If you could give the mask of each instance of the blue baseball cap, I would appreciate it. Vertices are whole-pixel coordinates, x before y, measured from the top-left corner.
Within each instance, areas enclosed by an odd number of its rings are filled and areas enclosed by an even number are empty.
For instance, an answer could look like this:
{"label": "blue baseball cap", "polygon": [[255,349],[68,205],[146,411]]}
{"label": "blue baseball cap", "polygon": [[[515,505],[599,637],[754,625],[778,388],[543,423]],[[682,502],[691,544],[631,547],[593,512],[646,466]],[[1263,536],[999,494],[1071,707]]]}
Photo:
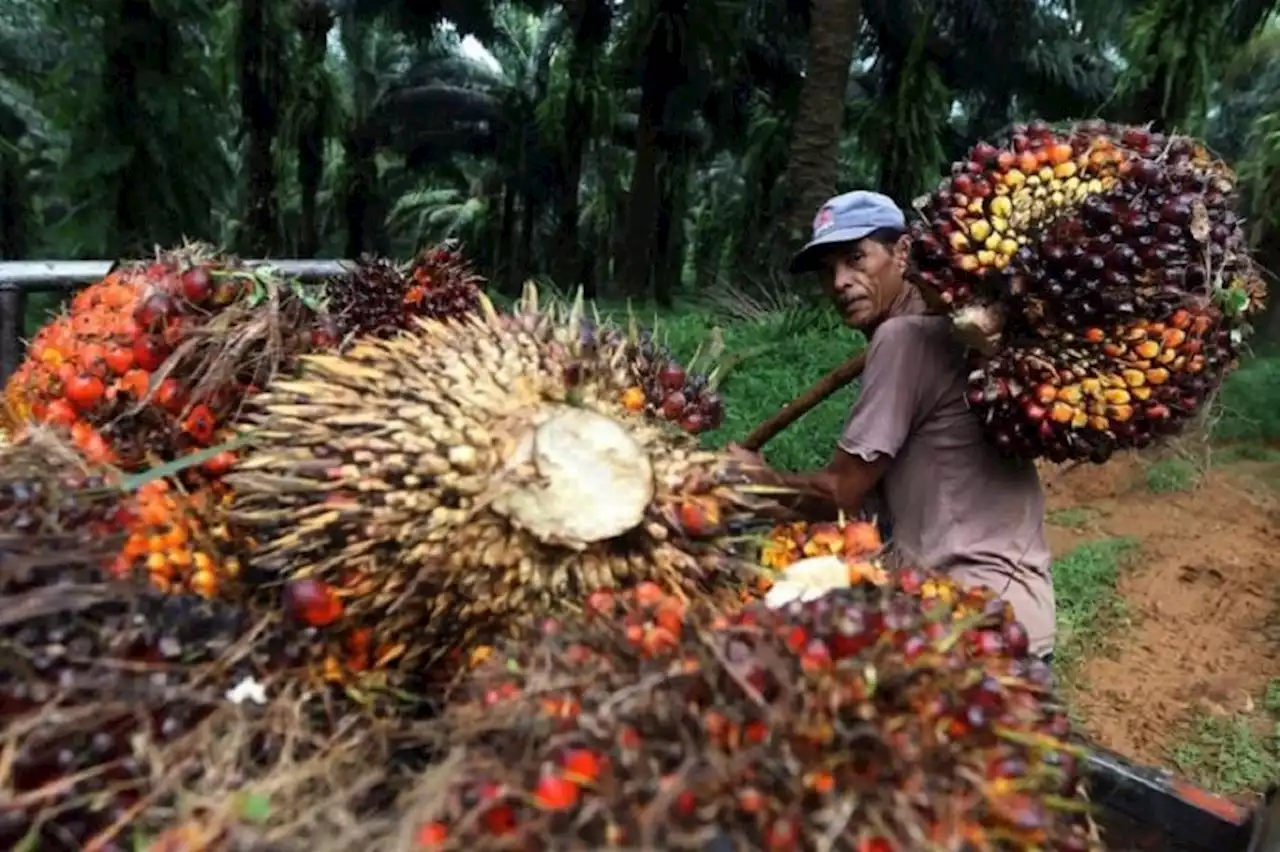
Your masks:
{"label": "blue baseball cap", "polygon": [[831,246],[860,240],[882,227],[906,231],[905,215],[893,200],[882,194],[869,191],[853,191],[832,198],[821,207],[814,219],[812,240],[791,260],[790,272],[794,274],[817,271],[821,258]]}

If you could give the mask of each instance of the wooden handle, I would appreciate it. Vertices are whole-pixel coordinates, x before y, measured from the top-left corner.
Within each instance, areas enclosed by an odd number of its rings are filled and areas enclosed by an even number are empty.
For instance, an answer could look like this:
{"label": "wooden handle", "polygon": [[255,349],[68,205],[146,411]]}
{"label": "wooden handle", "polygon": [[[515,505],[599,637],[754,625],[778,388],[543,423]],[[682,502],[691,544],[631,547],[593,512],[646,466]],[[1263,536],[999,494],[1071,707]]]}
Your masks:
{"label": "wooden handle", "polygon": [[745,449],[754,452],[759,450],[769,441],[827,398],[859,377],[865,368],[866,350],[838,366],[820,379],[810,388],[785,405],[776,413],[753,430],[740,445]]}

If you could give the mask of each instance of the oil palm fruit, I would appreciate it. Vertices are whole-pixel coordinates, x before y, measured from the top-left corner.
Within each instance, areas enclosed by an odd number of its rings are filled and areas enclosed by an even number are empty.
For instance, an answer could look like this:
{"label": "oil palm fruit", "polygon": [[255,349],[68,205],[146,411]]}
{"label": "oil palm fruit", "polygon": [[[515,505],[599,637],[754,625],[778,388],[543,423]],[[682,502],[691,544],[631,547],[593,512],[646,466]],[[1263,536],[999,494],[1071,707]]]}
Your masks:
{"label": "oil palm fruit", "polygon": [[480,315],[460,321],[421,320],[415,333],[385,340],[368,337],[341,356],[307,356],[297,377],[275,382],[250,403],[249,435],[255,446],[229,477],[237,496],[234,519],[259,541],[254,563],[289,576],[285,604],[307,609],[311,623],[353,625],[374,631],[374,641],[411,657],[440,655],[471,636],[581,601],[590,591],[650,580],[687,595],[735,594],[754,572],[748,561],[736,558],[723,540],[734,522],[781,510],[756,492],[740,464],[721,454],[702,450],[688,433],[629,410],[626,397],[635,386],[625,343],[583,342],[581,300],[570,309],[540,308],[531,287],[517,312],[502,315],[484,298]]}
{"label": "oil palm fruit", "polygon": [[[0,726],[6,731],[5,804],[0,809],[0,845],[9,848],[125,850],[135,848],[132,837],[149,808],[172,809],[178,788],[197,783],[202,769],[230,769],[243,781],[254,764],[227,750],[230,738],[195,734],[196,728],[217,723],[239,723],[238,737],[244,737],[255,707],[233,708],[238,688],[259,688],[271,697],[317,662],[324,649],[312,631],[293,629],[274,616],[256,614],[224,602],[164,593],[125,582],[104,582],[95,566],[71,559],[47,565],[20,580],[7,572],[0,576],[0,609],[7,615],[0,629],[6,660],[0,667]],[[265,724],[255,735],[254,759],[270,763],[279,748]],[[293,726],[305,719],[318,739],[323,716],[314,704],[290,716]],[[223,743],[207,767],[193,760],[193,750],[208,740]]]}
{"label": "oil palm fruit", "polygon": [[0,578],[24,576],[44,565],[69,559],[106,564],[123,544],[128,510],[124,494],[113,484],[108,472],[88,464],[75,449],[45,430],[36,430],[18,445],[0,441]]}
{"label": "oil palm fruit", "polygon": [[777,611],[755,603],[734,614],[708,613],[647,583],[629,594],[598,594],[588,600],[587,615],[548,621],[542,641],[501,646],[471,678],[464,697],[447,712],[442,734],[459,748],[434,807],[415,827],[421,848],[565,850],[618,848],[796,850],[826,847],[855,850],[1049,849],[1086,850],[1102,848],[1087,820],[1068,717],[1051,699],[1048,666],[1028,656],[1026,632],[986,591],[966,591],[939,577],[927,596],[922,573],[905,571],[882,586],[862,585]]}
{"label": "oil palm fruit", "polygon": [[77,293],[66,311],[44,326],[31,342],[27,357],[5,388],[12,426],[32,422],[65,428],[88,460],[136,470],[217,444],[243,396],[287,365],[292,355],[310,348],[318,318],[298,289],[266,269],[248,269],[199,243],[160,253],[150,262],[126,263],[99,282]]}
{"label": "oil palm fruit", "polygon": [[[32,340],[27,357],[6,387],[6,402],[17,440],[31,424],[64,432],[87,462],[133,474],[213,448],[229,437],[242,400],[277,371],[287,370],[296,354],[331,343],[314,299],[267,268],[250,269],[197,243],[159,253],[151,261],[127,263],[74,296],[67,310],[47,324]],[[169,481],[151,482],[129,500],[125,544],[111,568],[122,575],[143,568],[161,587],[212,595],[237,575],[240,563],[225,550],[225,531],[217,517],[229,497],[219,478],[235,461],[234,451],[225,451],[183,469]]]}
{"label": "oil palm fruit", "polygon": [[193,592],[211,599],[239,577],[241,561],[225,524],[225,509],[211,500],[226,501],[209,489],[187,494],[165,479],[159,477],[130,488],[119,470],[86,461],[78,450],[56,433],[37,427],[16,443],[0,445],[0,570],[15,571],[75,557],[78,564],[94,564],[106,577],[149,577],[158,589]]}
{"label": "oil palm fruit", "polygon": [[337,334],[344,338],[357,338],[369,335],[385,336],[412,328],[415,317],[445,320],[471,315],[479,311],[483,280],[454,246],[442,245],[425,249],[409,264],[401,265],[385,259],[363,257],[347,274],[329,280],[325,286],[327,308]]}
{"label": "oil palm fruit", "polygon": [[951,311],[962,338],[982,345],[970,379],[970,402],[1000,450],[1022,456],[1105,461],[1116,449],[1145,446],[1161,435],[1176,433],[1201,407],[1235,362],[1251,316],[1262,306],[1266,286],[1246,250],[1232,171],[1193,138],[1155,134],[1146,129],[1088,122],[1058,130],[1042,123],[1016,128],[1007,145],[977,144],[944,184],[920,204],[922,218],[913,226],[920,283]]}

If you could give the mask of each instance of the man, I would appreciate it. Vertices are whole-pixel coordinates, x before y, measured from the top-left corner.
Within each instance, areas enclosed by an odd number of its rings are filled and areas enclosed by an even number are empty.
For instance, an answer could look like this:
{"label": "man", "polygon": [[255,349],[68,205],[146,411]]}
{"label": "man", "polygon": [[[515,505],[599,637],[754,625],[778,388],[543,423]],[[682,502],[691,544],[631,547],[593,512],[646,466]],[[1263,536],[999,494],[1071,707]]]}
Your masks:
{"label": "man", "polygon": [[1010,603],[1029,633],[1032,654],[1052,659],[1055,609],[1044,523],[1044,500],[1034,464],[1004,459],[983,437],[978,419],[968,410],[965,396],[968,372],[963,347],[953,339],[948,318],[928,315],[922,295],[908,279],[910,242],[902,211],[887,196],[862,190],[835,197],[823,206],[814,220],[813,238],[792,262],[792,273],[825,272],[832,297],[847,324],[864,332],[870,340],[860,393],[829,464],[821,470],[797,474],[773,474],[781,483],[795,486],[853,516],[875,495],[890,523],[889,553],[897,561],[947,573],[963,584],[988,586]]}

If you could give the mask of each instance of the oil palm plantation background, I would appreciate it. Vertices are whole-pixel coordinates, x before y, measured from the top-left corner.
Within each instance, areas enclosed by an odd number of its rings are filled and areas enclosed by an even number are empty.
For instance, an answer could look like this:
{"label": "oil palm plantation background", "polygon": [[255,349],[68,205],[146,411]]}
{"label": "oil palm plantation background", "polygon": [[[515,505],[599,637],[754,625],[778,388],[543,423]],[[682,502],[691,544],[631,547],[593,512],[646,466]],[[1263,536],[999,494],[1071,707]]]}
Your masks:
{"label": "oil palm plantation background", "polygon": [[6,0],[0,13],[0,256],[78,258],[129,255],[188,236],[210,240],[252,256],[353,256],[367,251],[403,255],[425,241],[457,237],[500,288],[534,276],[596,295],[659,302],[769,280],[803,235],[815,207],[833,191],[871,185],[908,204],[970,143],[1019,119],[1100,116],[1188,130],[1205,136],[1241,170],[1253,238],[1275,267],[1280,216],[1280,29],[1272,0],[525,0]]}

